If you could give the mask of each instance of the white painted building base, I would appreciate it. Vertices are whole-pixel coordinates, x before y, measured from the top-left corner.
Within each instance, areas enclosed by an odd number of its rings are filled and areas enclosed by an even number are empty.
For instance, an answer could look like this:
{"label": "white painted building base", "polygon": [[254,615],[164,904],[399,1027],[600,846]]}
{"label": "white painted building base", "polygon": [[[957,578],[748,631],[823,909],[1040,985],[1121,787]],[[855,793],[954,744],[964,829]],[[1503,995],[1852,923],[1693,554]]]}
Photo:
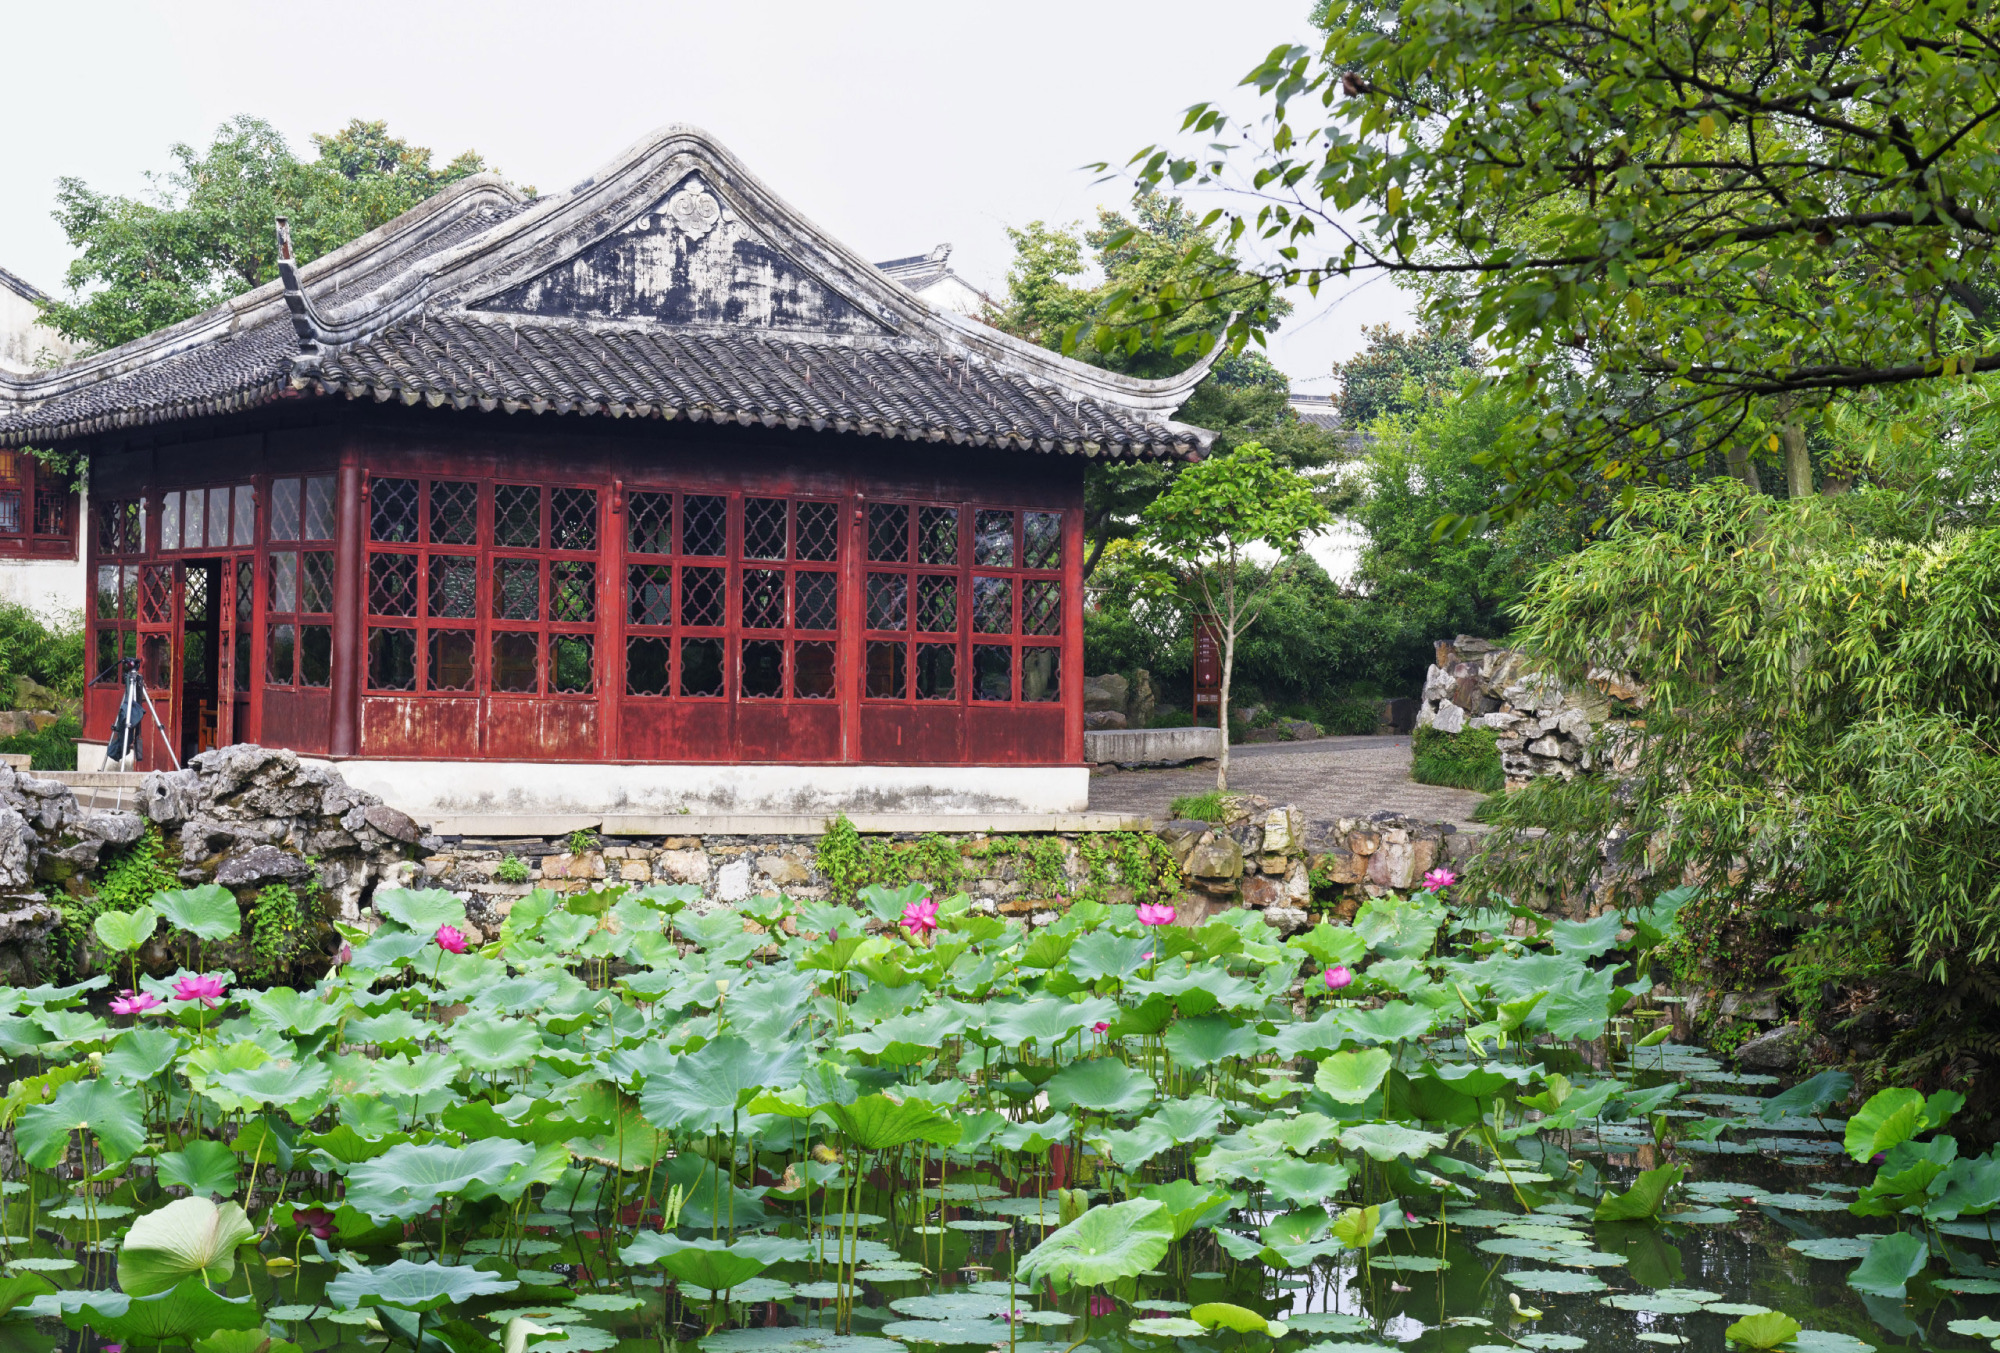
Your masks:
{"label": "white painted building base", "polygon": [[85,570],[81,560],[17,560],[0,563],[0,601],[22,604],[47,619],[79,614],[85,600]]}
{"label": "white painted building base", "polygon": [[645,819],[654,831],[672,831],[675,819],[702,818],[824,820],[842,812],[852,818],[990,818],[1081,814],[1088,805],[1089,771],[1084,767],[905,766],[728,764],[689,765],[419,761],[344,759],[328,763],[351,784],[439,830],[444,823],[507,819],[523,826],[567,820]]}

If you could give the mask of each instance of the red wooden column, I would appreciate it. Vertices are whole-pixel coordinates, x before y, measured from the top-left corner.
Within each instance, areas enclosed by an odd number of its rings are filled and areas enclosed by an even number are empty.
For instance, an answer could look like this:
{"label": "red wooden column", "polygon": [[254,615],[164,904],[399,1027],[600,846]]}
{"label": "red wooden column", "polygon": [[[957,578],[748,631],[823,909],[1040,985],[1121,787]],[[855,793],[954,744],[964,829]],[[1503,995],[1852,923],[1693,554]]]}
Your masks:
{"label": "red wooden column", "polygon": [[837,680],[841,735],[840,761],[851,764],[861,760],[861,698],[865,674],[866,603],[864,594],[866,566],[868,495],[856,476],[850,478],[842,503],[843,532],[839,553]]}
{"label": "red wooden column", "polygon": [[1084,761],[1082,685],[1084,680],[1083,607],[1084,514],[1081,491],[1063,514],[1063,639],[1060,661],[1061,703],[1064,716],[1063,760],[1073,766]]}
{"label": "red wooden column", "polygon": [[331,643],[329,754],[336,757],[358,755],[360,740],[360,700],[364,674],[365,644],[362,630],[366,580],[364,575],[367,516],[359,449],[343,448],[338,472],[334,594]]}
{"label": "red wooden column", "polygon": [[618,760],[622,747],[622,701],[624,685],[625,559],[627,509],[624,477],[614,475],[603,495],[599,557],[598,616],[595,659],[600,760],[607,762]]}

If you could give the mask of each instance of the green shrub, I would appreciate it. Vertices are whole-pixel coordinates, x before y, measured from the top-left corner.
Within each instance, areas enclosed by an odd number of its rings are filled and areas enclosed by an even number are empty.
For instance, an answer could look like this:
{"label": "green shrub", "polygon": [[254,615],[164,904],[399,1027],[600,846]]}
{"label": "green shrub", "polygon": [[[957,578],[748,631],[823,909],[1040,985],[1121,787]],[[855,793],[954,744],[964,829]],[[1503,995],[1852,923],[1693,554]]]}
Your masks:
{"label": "green shrub", "polygon": [[530,872],[526,863],[517,856],[509,855],[498,863],[495,876],[498,881],[509,884],[517,884],[529,882]]}
{"label": "green shrub", "polygon": [[1174,709],[1156,712],[1148,721],[1146,726],[1159,729],[1188,727],[1195,726],[1192,710]]}
{"label": "green shrub", "polygon": [[97,886],[97,895],[106,910],[129,911],[151,900],[157,893],[181,889],[182,884],[175,871],[179,859],[167,846],[158,827],[148,824],[140,840],[108,857]]}
{"label": "green shrub", "polygon": [[1342,736],[1370,735],[1375,733],[1381,725],[1381,699],[1350,695],[1341,697],[1320,706],[1316,712],[1315,722],[1319,723],[1329,735]]}
{"label": "green shrub", "polygon": [[262,980],[273,980],[313,947],[313,940],[325,930],[324,893],[317,880],[310,880],[301,892],[282,882],[265,886],[256,895],[250,922],[252,958],[249,975]]}
{"label": "green shrub", "polygon": [[1223,795],[1221,791],[1212,790],[1201,794],[1176,797],[1170,805],[1171,817],[1217,823],[1223,820]]}
{"label": "green shrub", "polygon": [[1469,728],[1457,733],[1444,733],[1433,727],[1417,728],[1413,737],[1412,778],[1418,783],[1455,787],[1485,793],[1494,793],[1504,788],[1504,775],[1495,734],[1491,729]]}
{"label": "green shrub", "polygon": [[82,737],[82,726],[76,715],[65,713],[54,723],[39,731],[0,738],[0,753],[25,754],[32,756],[32,768],[36,770],[72,770],[76,768],[76,753],[75,740]]}
{"label": "green shrub", "polygon": [[81,695],[85,680],[85,632],[80,611],[65,611],[47,617],[20,603],[0,603],[0,691],[11,697],[15,679],[25,676],[68,700]]}

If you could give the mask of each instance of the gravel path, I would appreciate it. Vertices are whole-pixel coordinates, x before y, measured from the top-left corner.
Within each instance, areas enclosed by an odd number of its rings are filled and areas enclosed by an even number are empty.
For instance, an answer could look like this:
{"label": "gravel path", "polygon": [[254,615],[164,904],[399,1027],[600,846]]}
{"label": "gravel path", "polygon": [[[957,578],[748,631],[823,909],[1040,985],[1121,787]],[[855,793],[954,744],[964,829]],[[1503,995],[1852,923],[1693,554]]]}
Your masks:
{"label": "gravel path", "polygon": [[[1231,748],[1230,789],[1266,796],[1276,803],[1297,805],[1312,822],[1387,812],[1465,825],[1484,796],[1470,791],[1418,784],[1410,779],[1411,740],[1407,735],[1334,737],[1304,742],[1248,745]],[[1187,768],[1116,772],[1091,778],[1090,811],[1147,815],[1164,822],[1173,798],[1214,788],[1214,770]]]}

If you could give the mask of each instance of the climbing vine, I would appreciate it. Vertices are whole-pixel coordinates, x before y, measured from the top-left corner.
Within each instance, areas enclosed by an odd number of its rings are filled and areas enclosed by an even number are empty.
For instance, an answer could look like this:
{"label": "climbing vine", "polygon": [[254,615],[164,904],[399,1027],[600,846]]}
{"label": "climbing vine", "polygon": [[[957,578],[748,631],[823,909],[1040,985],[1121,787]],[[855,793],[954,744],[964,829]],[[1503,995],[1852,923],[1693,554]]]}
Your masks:
{"label": "climbing vine", "polygon": [[1056,835],[1006,835],[968,846],[941,834],[931,832],[903,844],[886,837],[864,838],[845,816],[836,818],[816,846],[816,864],[836,901],[851,902],[860,888],[873,884],[894,888],[921,880],[940,897],[962,890],[968,881],[968,861],[1013,863],[1030,899],[1104,902],[1112,885],[1130,887],[1134,902],[1162,901],[1180,892],[1181,873],[1170,846],[1152,834],[1139,832],[1091,833],[1078,836],[1076,851],[1083,877],[1072,881],[1068,842]]}
{"label": "climbing vine", "polygon": [[308,880],[301,890],[280,882],[268,885],[259,891],[253,904],[250,929],[251,975],[264,980],[275,978],[312,947],[313,940],[324,924],[324,891],[316,878]]}

